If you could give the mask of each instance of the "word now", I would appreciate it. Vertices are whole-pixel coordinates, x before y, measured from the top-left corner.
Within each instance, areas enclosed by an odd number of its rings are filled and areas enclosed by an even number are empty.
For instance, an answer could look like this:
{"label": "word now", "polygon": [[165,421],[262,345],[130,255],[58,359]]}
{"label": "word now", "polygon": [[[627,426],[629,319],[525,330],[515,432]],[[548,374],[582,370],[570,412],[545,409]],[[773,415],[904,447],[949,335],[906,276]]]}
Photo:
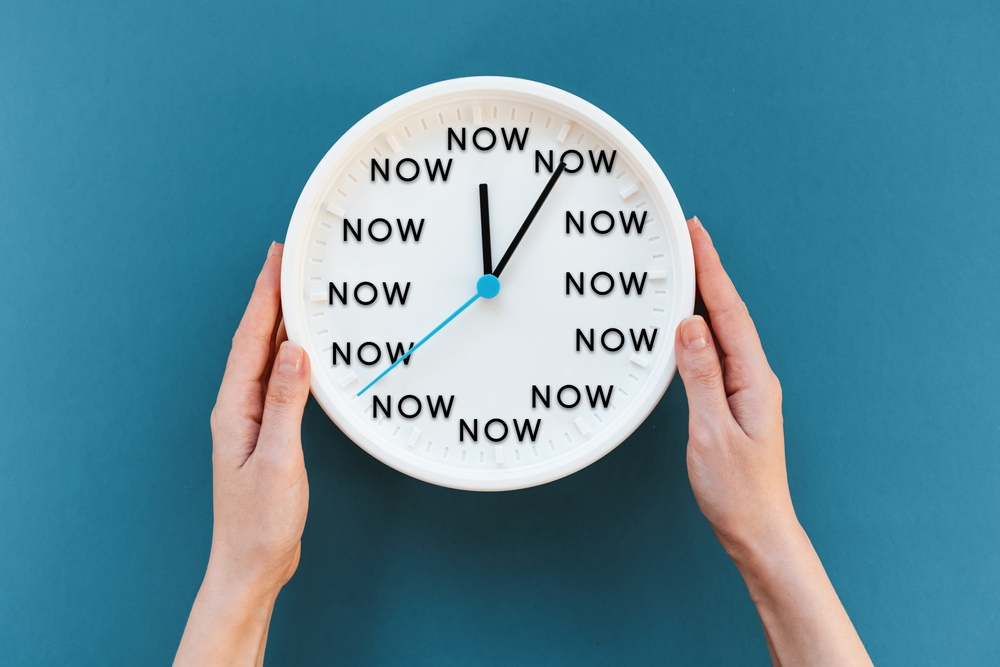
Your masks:
{"label": "word now", "polygon": [[[589,283],[592,292],[598,295],[603,296],[610,294],[615,289],[615,279],[609,272],[601,271],[592,275]],[[622,288],[626,295],[630,295],[633,288],[639,296],[644,288],[648,272],[643,272],[641,279],[637,279],[635,271],[631,273],[627,280],[623,272],[619,272]],[[584,294],[586,282],[584,272],[579,272],[579,280],[570,272],[566,272],[565,294],[570,295],[571,285],[580,295]]]}
{"label": "word now", "polygon": [[[481,152],[488,152],[496,146],[497,136],[494,130],[488,127],[479,127],[472,135],[472,145]],[[518,128],[513,128],[509,137],[506,128],[500,128],[502,138],[507,151],[511,151],[515,142],[519,151],[523,151],[528,134],[529,128],[524,128],[522,136]],[[447,133],[447,151],[453,151],[453,142],[465,152],[467,139],[466,128],[462,127],[460,135],[455,132],[453,128],[449,127]]]}
{"label": "word now", "polygon": [[[390,222],[384,218],[375,218],[367,225],[367,235],[374,241],[380,243],[387,241],[393,235],[393,228]],[[421,218],[419,224],[415,225],[412,218],[408,219],[405,226],[400,218],[396,218],[396,224],[403,242],[407,242],[412,234],[414,242],[419,242],[422,233],[425,220]],[[348,242],[348,233],[359,243],[362,239],[363,221],[357,218],[357,227],[351,224],[348,218],[343,219],[343,242]]]}
{"label": "word now", "polygon": [[[403,395],[396,404],[398,414],[407,419],[413,419],[421,414],[424,404],[418,396],[412,395]],[[426,404],[432,418],[436,419],[440,413],[445,419],[449,418],[452,409],[455,396],[451,395],[446,404],[443,396],[439,395],[435,398],[425,394]],[[377,394],[373,397],[372,410],[372,417],[378,419],[379,409],[387,419],[392,419],[393,400],[391,395],[386,395],[384,403]]]}
{"label": "word now", "polygon": [[[580,390],[574,385],[569,384],[561,386],[556,393],[556,401],[562,407],[568,409],[575,408],[581,402],[582,396]],[[598,385],[592,393],[590,385],[585,385],[586,396],[591,408],[596,408],[599,402],[605,409],[609,406],[615,385],[609,385],[606,392],[602,386]],[[545,408],[551,408],[551,385],[545,385],[544,395],[537,385],[532,385],[531,394],[532,409],[537,408],[537,402],[541,402]]]}
{"label": "word now", "polygon": [[[507,424],[503,419],[493,418],[485,423],[483,432],[488,441],[495,443],[501,442],[507,438],[509,431]],[[523,441],[527,435],[531,442],[535,442],[540,426],[541,420],[537,419],[532,427],[529,419],[524,419],[522,425],[515,419],[511,419],[518,441]],[[473,442],[478,442],[478,419],[473,419],[471,428],[464,419],[460,419],[459,430],[459,442],[464,442],[467,433]]]}
{"label": "word now", "polygon": [[[360,305],[367,306],[374,304],[377,300],[379,295],[377,288],[372,282],[362,281],[356,285],[353,291],[354,300]],[[407,282],[405,288],[401,289],[398,282],[394,282],[391,289],[386,282],[382,282],[385,297],[389,305],[394,305],[397,297],[401,306],[405,304],[411,283]],[[348,288],[348,284],[345,280],[340,288],[333,282],[329,282],[329,305],[334,305],[335,296],[343,305],[347,305],[348,297],[351,293]]]}
{"label": "word now", "polygon": [[[375,158],[371,158],[371,181],[376,182],[376,172],[387,183],[390,179],[390,174],[394,172],[399,181],[411,182],[417,179],[421,172],[420,163],[412,158],[404,158],[397,161],[394,170],[390,169],[391,163],[389,158],[384,158],[384,166]],[[442,165],[441,159],[435,159],[434,165],[426,157],[423,161],[431,181],[435,181],[439,174],[442,181],[447,181],[452,165],[452,159],[448,159],[447,165]]]}
{"label": "word now", "polygon": [[[599,235],[606,235],[613,231],[616,221],[614,215],[608,211],[601,210],[592,214],[590,218],[590,228]],[[633,227],[641,235],[647,220],[648,211],[642,211],[641,219],[636,216],[636,211],[630,211],[627,219],[624,211],[619,211],[620,222],[625,234],[630,234]],[[584,211],[580,211],[578,221],[571,211],[567,211],[565,225],[567,235],[571,234],[571,225],[580,234],[584,233],[586,219]]]}
{"label": "word now", "polygon": [[[380,346],[372,341],[366,341],[356,347],[356,358],[361,364],[369,366],[377,364],[381,359],[382,354]],[[351,366],[351,343],[347,342],[343,348],[337,341],[332,344],[332,366],[338,366],[338,357],[342,359],[344,365]],[[405,353],[402,342],[397,342],[394,348],[391,343],[386,342],[385,347],[391,362],[395,363],[398,358]],[[403,365],[408,365],[413,355],[411,354],[403,360]],[[414,343],[410,342],[408,349],[413,348]]]}
{"label": "word now", "polygon": [[[600,344],[606,351],[615,352],[621,349],[624,345],[626,340],[622,331],[616,328],[609,328],[604,331],[600,338]],[[641,347],[645,346],[647,351],[651,351],[655,342],[658,329],[654,328],[650,338],[645,329],[640,329],[637,337],[634,330],[630,328],[629,332],[635,352],[639,352]],[[595,332],[592,327],[589,331],[589,336],[577,327],[576,332],[576,352],[581,351],[581,343],[591,351],[595,351]]]}

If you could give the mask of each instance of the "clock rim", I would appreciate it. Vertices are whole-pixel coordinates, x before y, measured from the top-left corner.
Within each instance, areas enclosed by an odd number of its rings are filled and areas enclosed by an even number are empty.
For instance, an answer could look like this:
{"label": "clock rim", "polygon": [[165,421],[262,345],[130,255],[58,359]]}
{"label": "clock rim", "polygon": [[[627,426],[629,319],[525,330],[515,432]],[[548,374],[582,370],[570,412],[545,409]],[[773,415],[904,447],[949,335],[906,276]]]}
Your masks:
{"label": "clock rim", "polygon": [[[550,85],[519,78],[495,76],[477,76],[450,79],[422,86],[391,99],[364,116],[337,140],[313,170],[296,203],[285,238],[281,275],[281,299],[288,338],[308,351],[311,346],[300,291],[305,250],[303,243],[309,229],[307,225],[322,204],[323,189],[338,166],[370,133],[399,114],[411,112],[422,105],[434,106],[440,98],[457,94],[515,93],[539,98],[540,102],[565,108],[568,116],[579,115],[613,137],[649,179],[645,186],[669,215],[678,244],[681,280],[675,289],[676,305],[673,312],[680,312],[682,319],[693,312],[695,293],[694,261],[690,238],[679,202],[668,180],[651,154],[628,130],[600,108],[573,94]],[[676,373],[676,358],[673,346],[674,331],[671,327],[668,340],[669,350],[650,379],[619,421],[620,425],[568,454],[527,467],[517,467],[499,474],[494,470],[480,472],[446,466],[413,455],[405,456],[384,447],[370,435],[354,414],[341,409],[334,395],[336,390],[317,364],[311,364],[311,392],[326,414],[354,443],[385,464],[412,477],[444,487],[473,491],[502,491],[532,487],[557,480],[589,466],[619,446],[642,424],[659,402]]]}

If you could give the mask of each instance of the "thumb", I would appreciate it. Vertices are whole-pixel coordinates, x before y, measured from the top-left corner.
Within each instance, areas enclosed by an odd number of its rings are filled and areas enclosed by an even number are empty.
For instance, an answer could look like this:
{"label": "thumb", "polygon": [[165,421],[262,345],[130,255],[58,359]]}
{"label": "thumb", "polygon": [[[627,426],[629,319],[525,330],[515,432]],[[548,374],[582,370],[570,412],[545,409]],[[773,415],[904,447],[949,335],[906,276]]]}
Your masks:
{"label": "thumb", "polygon": [[310,366],[308,357],[301,347],[290,341],[285,341],[281,345],[276,355],[272,371],[268,383],[257,450],[264,450],[265,455],[272,454],[277,457],[283,457],[287,452],[289,447],[301,447],[301,422],[310,387]]}
{"label": "thumb", "polygon": [[725,392],[721,363],[708,326],[702,316],[692,316],[682,321],[677,330],[675,348],[678,367],[688,396],[691,432],[714,432],[733,419]]}

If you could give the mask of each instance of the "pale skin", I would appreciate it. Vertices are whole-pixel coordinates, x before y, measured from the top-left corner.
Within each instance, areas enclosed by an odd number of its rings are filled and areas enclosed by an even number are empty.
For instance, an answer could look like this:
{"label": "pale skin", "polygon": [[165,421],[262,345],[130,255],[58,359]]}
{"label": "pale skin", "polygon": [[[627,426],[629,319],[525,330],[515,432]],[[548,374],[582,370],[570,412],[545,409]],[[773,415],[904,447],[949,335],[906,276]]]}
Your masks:
{"label": "pale skin", "polygon": [[[690,415],[687,460],[689,476],[698,505],[741,573],[760,616],[773,665],[784,667],[860,666],[872,664],[813,547],[794,512],[786,476],[780,385],[769,365],[747,309],[722,266],[711,239],[696,217],[689,221],[699,289],[711,324],[698,315],[685,319],[678,328],[675,343],[678,366],[688,397]],[[286,339],[280,313],[280,270],[282,247],[273,243],[235,337],[212,418],[215,520],[209,565],[189,618],[174,663],[175,667],[219,665],[262,665],[273,601],[297,568],[308,504],[308,485],[300,437],[302,415],[309,392],[309,359],[301,348]]]}

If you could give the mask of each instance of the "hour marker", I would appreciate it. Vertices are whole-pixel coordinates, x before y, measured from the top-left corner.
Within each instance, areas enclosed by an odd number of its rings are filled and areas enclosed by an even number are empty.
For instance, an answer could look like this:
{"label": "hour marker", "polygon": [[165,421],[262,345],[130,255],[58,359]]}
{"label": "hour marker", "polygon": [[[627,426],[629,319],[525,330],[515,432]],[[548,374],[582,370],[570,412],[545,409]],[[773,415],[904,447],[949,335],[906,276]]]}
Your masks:
{"label": "hour marker", "polygon": [[665,271],[652,271],[648,273],[649,280],[653,281],[657,281],[666,280],[667,275]]}
{"label": "hour marker", "polygon": [[641,203],[636,204],[636,208],[642,208],[646,206],[647,204],[647,202],[645,201],[639,202]]}
{"label": "hour marker", "polygon": [[325,313],[321,311],[319,312],[314,313],[311,315],[315,318],[323,317],[325,314]]}
{"label": "hour marker", "polygon": [[460,107],[459,109],[458,107],[456,110],[456,115],[458,120],[462,120],[461,111]]}
{"label": "hour marker", "polygon": [[330,213],[339,218],[344,218],[346,211],[339,207],[331,203],[327,205],[326,210]]}
{"label": "hour marker", "polygon": [[534,456],[536,457],[538,456],[537,447],[534,445],[532,445],[532,451]]}
{"label": "hour marker", "polygon": [[352,174],[348,173],[347,176],[352,182],[356,183],[357,181],[357,180]]}
{"label": "hour marker", "polygon": [[318,276],[313,276],[309,278],[312,281],[319,281],[322,279]]}
{"label": "hour marker", "polygon": [[484,462],[484,452],[480,452],[479,462],[482,463]]}
{"label": "hour marker", "polygon": [[666,291],[658,290],[657,290],[653,292],[655,293],[653,294],[660,295],[666,295]]}
{"label": "hour marker", "polygon": [[443,458],[447,458],[449,450],[449,447],[445,447],[443,454]]}
{"label": "hour marker", "polygon": [[653,308],[654,315],[655,314],[662,314],[665,312],[664,309],[658,308]]}
{"label": "hour marker", "polygon": [[462,450],[461,459],[463,462],[466,460],[466,456],[467,452],[466,450]]}
{"label": "hour marker", "polygon": [[661,238],[658,236],[653,236],[648,239],[649,242],[655,242],[659,240]]}
{"label": "hour marker", "polygon": [[571,123],[565,123],[561,128],[556,138],[556,140],[559,144],[564,143],[570,132],[572,125]]}
{"label": "hour marker", "polygon": [[357,380],[357,375],[353,371],[340,379],[339,383],[342,388],[345,388]]}
{"label": "hour marker", "polygon": [[382,155],[381,151],[376,147],[373,147],[373,150],[376,155],[376,156],[381,157]]}
{"label": "hour marker", "polygon": [[492,116],[493,118],[497,118],[498,114],[498,107],[496,106],[495,105],[492,109]]}
{"label": "hour marker", "polygon": [[638,190],[638,185],[633,183],[633,184],[629,186],[620,192],[620,195],[623,200],[628,198],[635,194]]}
{"label": "hour marker", "polygon": [[632,354],[630,358],[631,362],[643,368],[648,367],[650,361],[636,354]]}
{"label": "hour marker", "polygon": [[420,436],[421,432],[418,428],[413,428],[406,442],[407,446],[413,447],[418,441]]}
{"label": "hour marker", "polygon": [[520,458],[519,450],[515,449],[515,460],[519,462]]}
{"label": "hour marker", "polygon": [[615,176],[615,178],[616,180],[620,180],[626,173],[624,170],[620,172]]}
{"label": "hour marker", "polygon": [[426,121],[423,119],[420,120],[422,126],[424,130],[427,130],[428,128]]}
{"label": "hour marker", "polygon": [[386,138],[387,143],[395,154],[402,152],[402,147],[399,142],[394,135],[390,134]]}
{"label": "hour marker", "polygon": [[310,260],[314,263],[318,263],[319,264],[323,263],[323,260],[320,258],[313,258]]}
{"label": "hour marker", "polygon": [[585,137],[585,135],[581,134],[577,142],[577,145],[581,144],[583,141]]}
{"label": "hour marker", "polygon": [[603,423],[603,421],[599,414],[595,412],[593,415],[594,418],[597,423]]}
{"label": "hour marker", "polygon": [[504,450],[502,445],[495,445],[495,455],[496,463],[501,464],[504,462]]}
{"label": "hour marker", "polygon": [[477,126],[482,125],[482,111],[481,107],[473,107],[473,123]]}
{"label": "hour marker", "polygon": [[327,295],[322,292],[315,292],[310,294],[310,301],[316,303],[321,303],[328,300]]}
{"label": "hour marker", "polygon": [[550,127],[552,119],[550,116],[549,119],[548,117],[545,124],[545,128],[548,129]]}
{"label": "hour marker", "polygon": [[529,112],[528,123],[530,124],[533,120],[534,113],[533,112]]}
{"label": "hour marker", "polygon": [[397,426],[394,430],[392,435],[394,437],[398,434],[401,429],[401,426]]}
{"label": "hour marker", "polygon": [[619,387],[618,390],[621,394],[627,397],[628,395],[628,393],[623,389]]}
{"label": "hour marker", "polygon": [[386,419],[384,416],[380,418],[377,423],[377,426],[381,426],[385,421]]}
{"label": "hour marker", "polygon": [[589,429],[581,417],[577,417],[574,421],[574,423],[580,432],[581,434],[585,436],[589,434]]}
{"label": "hour marker", "polygon": [[443,113],[439,112],[438,115],[439,121],[441,125],[444,125],[445,122],[443,117]]}
{"label": "hour marker", "polygon": [[346,192],[340,189],[337,189],[336,192],[341,196],[346,198],[347,196]]}
{"label": "hour marker", "polygon": [[319,336],[326,335],[328,332],[329,331],[325,329],[317,332],[316,335]]}
{"label": "hour marker", "polygon": [[326,246],[327,244],[326,242],[316,238],[315,243],[318,245],[322,246]]}
{"label": "hour marker", "polygon": [[408,138],[412,137],[411,131],[409,130],[407,126],[404,126],[403,128],[405,133]]}
{"label": "hour marker", "polygon": [[516,109],[512,107],[510,115],[510,119],[513,120],[515,119],[515,115]]}
{"label": "hour marker", "polygon": [[662,254],[656,254],[651,257],[655,260],[662,260],[664,257],[664,255]]}
{"label": "hour marker", "polygon": [[566,439],[567,443],[572,443],[572,440],[570,435],[567,431],[565,434],[564,432],[564,438]]}
{"label": "hour marker", "polygon": [[[555,451],[555,445],[553,441],[549,439],[548,444],[550,445],[550,449],[553,451]],[[568,435],[567,433],[567,437],[568,439]]]}
{"label": "hour marker", "polygon": [[432,447],[432,443],[433,442],[429,441],[425,449],[425,453],[431,452],[430,451]]}
{"label": "hour marker", "polygon": [[632,374],[628,374],[628,377],[632,380],[636,382],[640,381],[638,380],[640,379]]}
{"label": "hour marker", "polygon": [[320,225],[324,227],[329,229],[333,226],[329,223],[325,221],[320,221]]}

